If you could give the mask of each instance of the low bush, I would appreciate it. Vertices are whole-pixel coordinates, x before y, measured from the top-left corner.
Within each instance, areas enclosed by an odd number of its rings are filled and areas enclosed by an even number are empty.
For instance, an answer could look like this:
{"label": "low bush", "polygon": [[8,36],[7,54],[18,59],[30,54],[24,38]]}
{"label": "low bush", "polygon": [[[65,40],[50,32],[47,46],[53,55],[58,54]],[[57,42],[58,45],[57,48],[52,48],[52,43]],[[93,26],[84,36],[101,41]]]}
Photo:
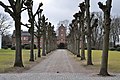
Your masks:
{"label": "low bush", "polygon": [[37,49],[36,45],[34,43],[34,49]]}
{"label": "low bush", "polygon": [[116,47],[118,48],[115,50],[120,51],[120,47]]}
{"label": "low bush", "polygon": [[[30,44],[24,44],[22,47],[25,49],[30,49]],[[34,43],[34,49],[37,49],[36,45]]]}
{"label": "low bush", "polygon": [[4,49],[8,49],[8,46],[3,46],[2,48]]}
{"label": "low bush", "polygon": [[117,50],[115,49],[117,48],[112,47],[108,50],[113,51]]}
{"label": "low bush", "polygon": [[11,50],[15,50],[15,46],[13,46],[12,45]]}
{"label": "low bush", "polygon": [[9,45],[6,46],[9,48],[11,48],[13,46],[9,44]]}
{"label": "low bush", "polygon": [[28,45],[30,44],[26,45],[25,44],[24,49],[30,49],[30,45]]}

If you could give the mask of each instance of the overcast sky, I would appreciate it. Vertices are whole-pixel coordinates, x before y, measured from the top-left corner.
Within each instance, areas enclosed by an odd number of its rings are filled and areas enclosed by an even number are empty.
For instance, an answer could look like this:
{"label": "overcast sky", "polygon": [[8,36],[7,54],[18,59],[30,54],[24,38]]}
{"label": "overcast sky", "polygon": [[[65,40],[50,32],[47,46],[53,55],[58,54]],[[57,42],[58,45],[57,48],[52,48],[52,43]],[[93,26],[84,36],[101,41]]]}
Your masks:
{"label": "overcast sky", "polygon": [[[66,19],[70,21],[71,21],[73,17],[72,16],[74,13],[79,11],[78,4],[83,1],[85,0],[33,0],[34,2],[34,12],[37,8],[39,3],[42,2],[43,2],[43,7],[42,7],[44,11],[43,12],[47,18],[49,18],[48,22],[49,20],[53,25],[57,26],[57,23],[60,21],[66,20]],[[120,0],[113,0],[112,7],[112,14],[113,16],[117,15],[115,16],[120,16],[120,8],[119,10],[120,3],[119,5],[120,1]],[[100,1],[104,3],[105,3],[106,0],[91,0],[91,6],[90,10],[91,12],[96,11],[101,11],[98,6],[97,3]],[[24,12],[22,14],[22,22],[25,23],[27,22],[27,14],[28,13]],[[4,10],[0,5],[0,12],[4,12]],[[0,0],[3,2],[7,4],[8,4],[7,0]],[[22,27],[23,31],[25,29],[26,31],[26,28],[24,27]]]}

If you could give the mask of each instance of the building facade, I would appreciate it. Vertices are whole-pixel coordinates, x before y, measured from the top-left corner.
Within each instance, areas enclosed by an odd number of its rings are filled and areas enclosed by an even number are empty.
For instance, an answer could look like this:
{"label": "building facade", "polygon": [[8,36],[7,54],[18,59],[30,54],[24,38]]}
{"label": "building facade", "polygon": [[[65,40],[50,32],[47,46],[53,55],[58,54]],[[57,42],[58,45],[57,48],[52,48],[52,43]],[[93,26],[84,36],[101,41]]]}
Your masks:
{"label": "building facade", "polygon": [[[31,38],[30,33],[27,31],[22,31],[21,29],[21,45],[31,44],[31,39],[30,41]],[[15,30],[13,31],[12,40],[12,46],[15,46],[16,45],[15,36]],[[34,35],[34,43],[36,46],[37,47],[38,46],[37,41],[37,39]],[[40,42],[40,47],[42,47],[42,36]]]}
{"label": "building facade", "polygon": [[58,31],[57,42],[58,48],[66,48],[66,29],[63,25],[62,23],[61,25],[58,29]]}

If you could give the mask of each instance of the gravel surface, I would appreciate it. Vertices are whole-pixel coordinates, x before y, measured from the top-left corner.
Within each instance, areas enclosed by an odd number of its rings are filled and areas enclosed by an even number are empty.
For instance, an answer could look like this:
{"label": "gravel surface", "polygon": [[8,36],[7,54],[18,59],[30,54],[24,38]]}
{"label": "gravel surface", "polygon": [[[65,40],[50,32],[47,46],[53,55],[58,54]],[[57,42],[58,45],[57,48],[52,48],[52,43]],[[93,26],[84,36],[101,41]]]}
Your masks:
{"label": "gravel surface", "polygon": [[54,51],[51,55],[41,62],[41,63],[27,71],[25,72],[28,73],[91,73],[94,71],[90,70],[86,70],[82,65],[81,67],[80,61],[76,61],[68,50],[61,49],[57,49],[59,50]]}
{"label": "gravel surface", "polygon": [[118,75],[114,77],[105,77],[95,76],[91,75],[93,76],[89,75],[85,75],[80,73],[22,73],[18,74],[0,74],[0,80],[120,80],[120,75]]}
{"label": "gravel surface", "polygon": [[116,76],[110,77],[102,77],[98,76],[96,72],[91,70],[87,70],[82,66],[80,65],[80,61],[76,61],[70,53],[69,51],[61,49],[54,51],[53,53],[37,65],[32,68],[29,70],[22,73],[18,73],[12,74],[14,73],[9,74],[11,73],[4,74],[0,74],[0,80],[120,80],[120,74],[116,74]]}

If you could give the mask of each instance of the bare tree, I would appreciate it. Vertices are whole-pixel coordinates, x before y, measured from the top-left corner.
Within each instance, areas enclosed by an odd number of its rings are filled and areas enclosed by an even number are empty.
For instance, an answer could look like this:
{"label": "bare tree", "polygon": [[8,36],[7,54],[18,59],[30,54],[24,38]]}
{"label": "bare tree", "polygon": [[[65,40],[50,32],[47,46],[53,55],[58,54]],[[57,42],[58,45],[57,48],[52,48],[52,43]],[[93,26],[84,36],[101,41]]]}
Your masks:
{"label": "bare tree", "polygon": [[105,5],[102,4],[104,3],[98,2],[99,8],[103,11],[104,15],[104,21],[103,25],[104,31],[103,43],[103,47],[102,58],[101,66],[100,70],[99,75],[105,76],[109,76],[107,69],[108,69],[108,57],[109,43],[109,38],[110,28],[111,20],[110,16],[111,8],[112,0],[107,0]]}
{"label": "bare tree", "polygon": [[42,19],[42,28],[43,34],[42,32],[43,36],[42,35],[43,39],[42,50],[42,56],[46,56],[46,36],[47,24],[46,20],[47,20],[43,14]]}
{"label": "bare tree", "polygon": [[75,45],[74,49],[75,47],[75,52],[78,58],[79,56],[80,58],[80,37],[81,33],[80,35],[81,30],[81,26],[79,25],[78,25],[80,21],[81,17],[81,12],[79,10],[79,12],[74,14],[73,17],[76,18],[72,21],[74,25],[74,37],[75,41]]}
{"label": "bare tree", "polygon": [[[92,21],[91,22],[93,23],[96,17],[98,20],[98,26],[93,28],[92,33],[92,44],[93,48],[98,49],[102,49],[102,46],[103,42],[102,44],[103,40],[103,25],[102,27],[103,21],[102,12],[92,12],[94,13],[91,13],[95,15]],[[97,45],[96,46],[96,44],[97,44]]]}
{"label": "bare tree", "polygon": [[113,45],[110,46],[115,47],[117,42],[119,41],[119,36],[120,22],[120,18],[118,17],[114,17],[111,22],[111,24],[110,28],[111,26],[110,31],[110,39],[112,43],[113,41]]}
{"label": "bare tree", "polygon": [[76,54],[76,50],[77,52],[76,47],[76,36],[75,38],[76,33],[75,35],[76,27],[74,24],[74,21],[76,20],[72,20],[72,22],[69,26],[70,33],[68,34],[67,39],[67,46],[68,50],[69,50],[74,54]]}
{"label": "bare tree", "polygon": [[9,30],[12,26],[12,22],[8,16],[6,14],[0,13],[0,35],[4,35],[2,34],[6,35],[8,32],[8,28]]}
{"label": "bare tree", "polygon": [[[34,61],[34,29],[35,25],[34,27],[36,20],[35,22],[35,17],[38,13],[39,16],[40,8],[40,7],[44,4],[40,3],[38,8],[36,12],[35,13],[34,15],[33,12],[33,0],[26,0],[25,5],[26,7],[27,5],[27,9],[29,18],[28,22],[29,20],[31,27],[26,26],[28,25],[25,26],[29,28],[29,30],[28,30],[31,35],[31,38],[30,51],[31,49],[30,54],[30,60],[28,61]],[[40,24],[37,25],[37,22],[36,25],[38,29],[40,28]],[[40,36],[40,35],[38,32],[39,36]],[[37,18],[39,19],[39,17]],[[38,49],[40,50],[40,48]],[[40,20],[38,20],[38,21],[39,21]],[[37,37],[38,37],[38,36],[37,35]],[[39,51],[39,52],[40,52],[41,51]],[[39,54],[39,56],[40,56],[40,55]]]}
{"label": "bare tree", "polygon": [[[1,38],[4,38],[4,35],[7,35],[9,33],[8,28],[9,30],[12,26],[12,22],[8,16],[6,14],[0,13],[0,48],[3,47],[1,48],[6,47],[6,44],[7,40]],[[3,42],[3,40],[4,40],[4,41]]]}
{"label": "bare tree", "polygon": [[0,3],[0,4],[5,10],[5,12],[9,13],[12,18],[14,19],[15,23],[15,29],[16,43],[16,53],[14,66],[17,67],[15,66],[19,67],[23,67],[22,57],[21,42],[21,13],[24,9],[23,10],[23,5],[25,0],[8,0],[8,1],[10,5],[9,6],[4,4],[1,0]]}
{"label": "bare tree", "polygon": [[84,24],[85,18],[85,3],[83,2],[84,3],[80,3],[79,5],[81,12],[81,18],[80,22],[81,28],[81,60],[85,60],[85,28]]}
{"label": "bare tree", "polygon": [[40,3],[39,6],[38,10],[37,11],[38,18],[38,22],[35,21],[35,24],[37,28],[37,30],[35,34],[35,35],[37,38],[37,42],[38,46],[37,44],[38,52],[38,57],[42,57],[41,56],[40,52],[41,54],[40,46],[40,40],[42,35],[42,31],[41,20],[41,16],[43,9],[40,9],[40,7],[44,4]]}
{"label": "bare tree", "polygon": [[87,57],[88,55],[87,61],[87,65],[93,65],[92,61],[92,57],[91,44],[91,30],[90,26],[91,28],[90,21],[90,9],[89,11],[90,4],[90,0],[85,0],[86,10],[86,19],[87,33]]}
{"label": "bare tree", "polygon": [[10,48],[12,46],[12,42],[11,35],[10,34],[4,35],[3,33],[2,38],[2,48]]}

